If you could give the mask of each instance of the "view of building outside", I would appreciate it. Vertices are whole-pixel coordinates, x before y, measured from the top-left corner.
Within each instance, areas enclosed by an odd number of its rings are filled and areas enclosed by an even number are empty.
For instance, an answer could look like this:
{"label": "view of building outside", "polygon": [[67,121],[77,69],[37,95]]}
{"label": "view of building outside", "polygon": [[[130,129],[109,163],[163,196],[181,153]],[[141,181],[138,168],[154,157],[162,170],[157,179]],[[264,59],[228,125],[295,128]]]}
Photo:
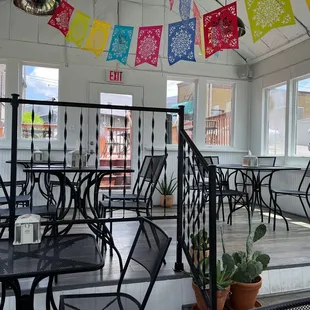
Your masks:
{"label": "view of building outside", "polygon": [[[196,86],[195,82],[180,81],[172,80],[167,80],[167,93],[166,108],[177,108],[181,105],[185,106],[184,107],[184,127],[187,133],[192,139],[193,134],[194,118],[193,120],[194,113],[195,91]],[[178,116],[170,114],[168,116],[168,143],[173,144],[178,144]]]}
{"label": "view of building outside", "polygon": [[309,149],[310,141],[310,78],[297,81],[296,89],[297,93],[296,114],[296,125],[295,150],[295,154],[301,156],[305,155],[308,156],[310,155]]}
{"label": "view of building outside", "polygon": [[211,83],[207,84],[206,103],[206,107],[205,140],[206,144],[213,145],[231,145],[231,136],[232,120],[231,116],[233,97],[234,94],[233,89],[233,85],[229,84],[218,84]]}
{"label": "view of building outside", "polygon": [[286,90],[287,88],[286,84],[283,84],[272,88],[266,89],[266,96],[267,118],[268,131],[266,137],[266,150],[268,155],[285,155],[285,134],[286,112]]}
{"label": "view of building outside", "polygon": [[[4,98],[6,97],[5,90],[6,71],[6,67],[4,64],[0,64],[0,98]],[[5,132],[5,103],[0,102],[0,138],[4,137]]]}
{"label": "view of building outside", "polygon": [[[58,101],[59,69],[35,66],[24,65],[22,69],[23,75],[23,91],[22,95],[23,99],[49,101]],[[58,111],[58,107],[52,105],[48,106],[32,105],[23,105],[22,116],[22,138],[31,138],[31,132],[32,124],[34,124],[34,138],[45,139],[43,138],[48,138],[49,129],[51,129],[51,138],[57,138]],[[34,119],[32,116],[32,109],[34,109]]]}

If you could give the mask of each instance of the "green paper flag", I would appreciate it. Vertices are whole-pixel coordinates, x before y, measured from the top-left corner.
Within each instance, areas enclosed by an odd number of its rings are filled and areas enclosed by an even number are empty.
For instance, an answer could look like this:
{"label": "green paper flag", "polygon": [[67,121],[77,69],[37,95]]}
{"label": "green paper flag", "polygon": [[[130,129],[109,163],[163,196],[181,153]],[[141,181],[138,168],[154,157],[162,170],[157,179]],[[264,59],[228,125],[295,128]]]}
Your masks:
{"label": "green paper flag", "polygon": [[272,29],[295,24],[295,19],[290,0],[245,0],[246,7],[250,24],[253,40],[255,42],[262,38],[266,34]]}

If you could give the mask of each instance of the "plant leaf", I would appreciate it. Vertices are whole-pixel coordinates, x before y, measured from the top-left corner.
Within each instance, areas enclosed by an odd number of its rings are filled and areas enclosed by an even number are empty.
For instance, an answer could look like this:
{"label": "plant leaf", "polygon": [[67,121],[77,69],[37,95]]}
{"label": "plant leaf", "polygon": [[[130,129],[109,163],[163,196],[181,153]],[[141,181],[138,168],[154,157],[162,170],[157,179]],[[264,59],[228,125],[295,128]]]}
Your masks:
{"label": "plant leaf", "polygon": [[260,255],[256,257],[256,261],[260,262],[263,266],[263,270],[265,270],[267,267],[270,261],[270,256],[266,254],[260,254]]}
{"label": "plant leaf", "polygon": [[266,231],[267,229],[265,224],[260,224],[256,229],[254,234],[253,241],[254,242],[256,242],[262,238],[266,233]]}

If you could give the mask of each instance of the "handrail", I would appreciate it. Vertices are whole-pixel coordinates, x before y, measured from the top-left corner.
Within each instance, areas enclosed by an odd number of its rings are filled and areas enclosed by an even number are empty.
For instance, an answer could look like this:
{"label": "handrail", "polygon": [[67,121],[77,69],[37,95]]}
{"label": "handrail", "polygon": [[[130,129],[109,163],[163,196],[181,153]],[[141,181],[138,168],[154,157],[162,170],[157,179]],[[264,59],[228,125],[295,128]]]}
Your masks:
{"label": "handrail", "polygon": [[[187,143],[199,165],[199,169],[198,169],[201,179],[204,179],[205,175],[202,175],[201,170],[207,173],[209,178],[208,184],[209,210],[209,262],[210,292],[210,296],[207,296],[203,290],[202,293],[207,303],[209,302],[212,310],[217,310],[217,299],[216,295],[217,289],[216,273],[217,269],[216,267],[217,263],[217,249],[216,226],[216,165],[208,165],[203,156],[189,136],[184,129],[179,132],[186,143]],[[199,276],[197,268],[193,268],[193,263],[189,261],[194,278],[199,284]],[[189,258],[186,254],[187,259],[189,260]],[[204,187],[201,189],[204,190]],[[203,208],[201,211],[203,212]]]}

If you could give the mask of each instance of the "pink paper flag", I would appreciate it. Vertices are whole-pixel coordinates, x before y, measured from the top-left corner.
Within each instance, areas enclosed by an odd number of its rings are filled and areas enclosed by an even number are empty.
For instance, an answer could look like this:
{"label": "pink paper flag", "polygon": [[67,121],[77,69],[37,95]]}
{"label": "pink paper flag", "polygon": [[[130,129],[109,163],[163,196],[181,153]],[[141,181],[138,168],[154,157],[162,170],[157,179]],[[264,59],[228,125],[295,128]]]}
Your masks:
{"label": "pink paper flag", "polygon": [[196,19],[196,28],[195,41],[195,45],[201,45],[201,37],[200,28],[201,30],[200,21],[201,17],[200,12],[195,1],[193,3],[193,14]]}
{"label": "pink paper flag", "polygon": [[174,2],[174,0],[169,0],[170,6],[170,12],[173,8]]}
{"label": "pink paper flag", "polygon": [[66,36],[69,30],[69,24],[71,16],[74,10],[74,9],[70,4],[63,0],[62,0],[52,16],[48,22],[49,25],[57,29],[62,32],[64,36]]}
{"label": "pink paper flag", "polygon": [[136,66],[144,63],[148,63],[156,67],[158,62],[159,52],[163,25],[159,26],[153,26],[139,27],[136,52],[135,65]]}

